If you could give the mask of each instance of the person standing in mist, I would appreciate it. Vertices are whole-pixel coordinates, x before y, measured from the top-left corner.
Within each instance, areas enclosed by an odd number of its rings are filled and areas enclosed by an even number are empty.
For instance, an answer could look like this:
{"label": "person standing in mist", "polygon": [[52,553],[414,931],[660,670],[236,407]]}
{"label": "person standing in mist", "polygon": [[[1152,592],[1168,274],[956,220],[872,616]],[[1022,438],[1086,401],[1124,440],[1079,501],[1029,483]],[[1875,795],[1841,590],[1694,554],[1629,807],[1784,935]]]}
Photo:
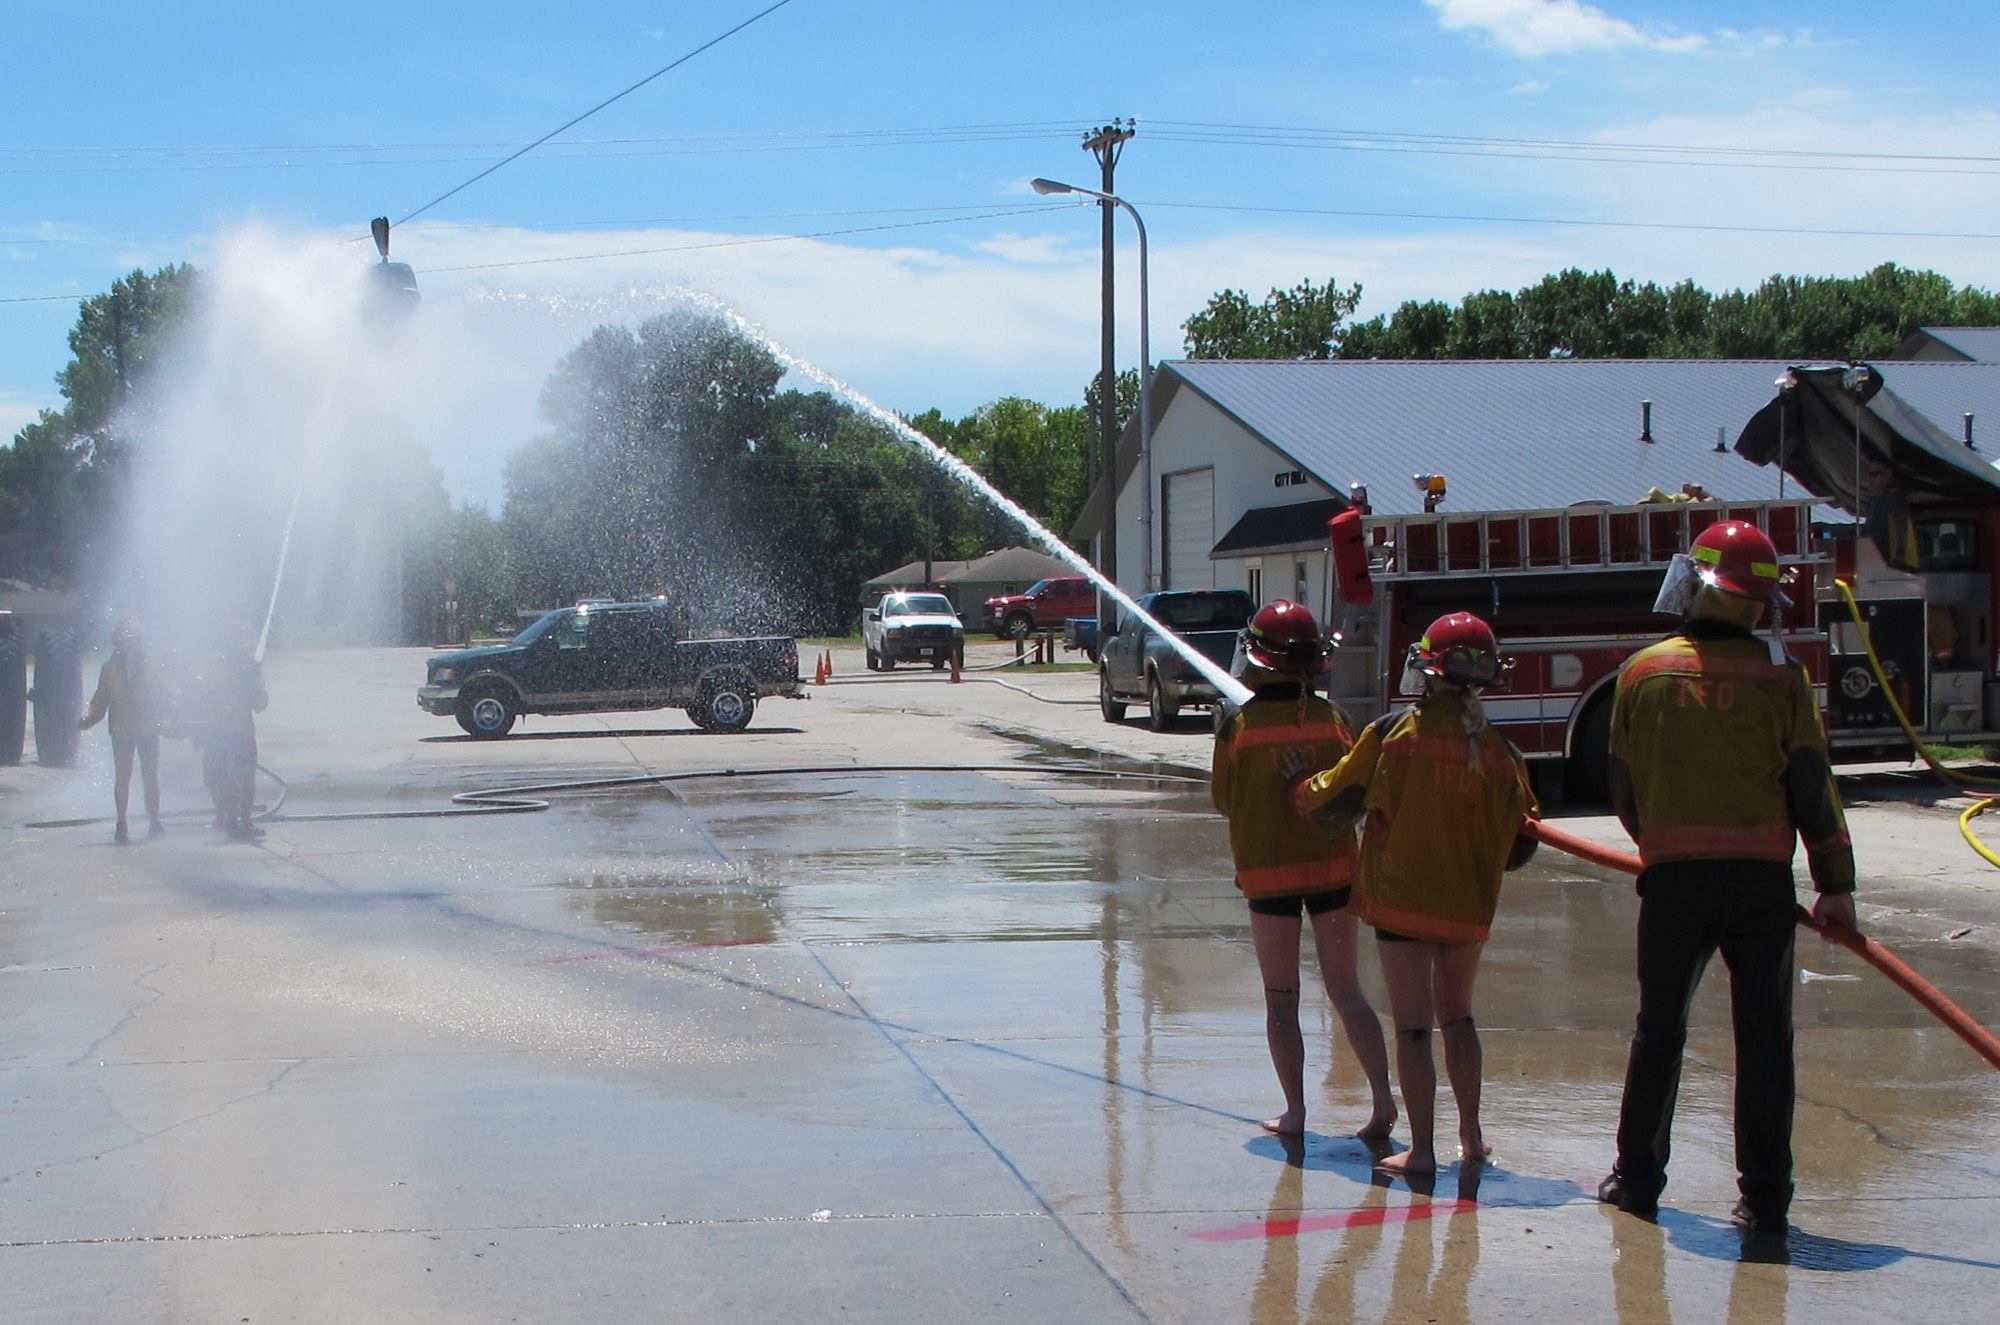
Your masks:
{"label": "person standing in mist", "polygon": [[238,628],[229,636],[211,662],[203,690],[206,724],[204,771],[216,802],[219,824],[233,840],[254,841],[265,835],[253,822],[257,750],[254,715],[267,709],[269,696],[246,628]]}
{"label": "person standing in mist", "polygon": [[113,635],[113,653],[100,670],[97,687],[78,728],[86,731],[107,718],[114,757],[115,842],[129,843],[128,818],[129,793],[135,755],[140,766],[145,804],[149,820],[148,837],[159,838],[166,832],[161,818],[158,767],[160,734],[163,716],[158,675],[146,656],[142,635],[136,622],[128,619],[119,624]]}

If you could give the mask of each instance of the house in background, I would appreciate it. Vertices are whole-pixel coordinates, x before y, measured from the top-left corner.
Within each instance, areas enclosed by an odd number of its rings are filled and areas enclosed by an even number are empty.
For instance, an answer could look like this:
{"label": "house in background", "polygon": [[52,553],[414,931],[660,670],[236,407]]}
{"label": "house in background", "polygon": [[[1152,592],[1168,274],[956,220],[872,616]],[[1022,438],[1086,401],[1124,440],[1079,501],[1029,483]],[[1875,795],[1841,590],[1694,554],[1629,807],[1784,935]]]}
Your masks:
{"label": "house in background", "polygon": [[1941,362],[2000,362],[2000,327],[1923,327],[1905,338],[1889,356],[1890,360]]}
{"label": "house in background", "polygon": [[[1747,421],[1772,399],[1790,361],[1588,360],[1426,361],[1168,361],[1153,375],[1153,582],[1142,585],[1137,425],[1121,436],[1116,465],[1117,578],[1126,590],[1241,588],[1261,601],[1293,597],[1333,620],[1325,522],[1350,503],[1350,489],[1359,484],[1376,513],[1418,513],[1425,508],[1414,475],[1443,475],[1445,511],[1560,509],[1580,502],[1628,503],[1694,486],[1723,501],[1779,496],[1780,472],[1745,460],[1731,449]],[[1887,386],[1949,438],[1978,450],[1977,419],[2000,429],[2000,364],[1961,360],[1887,364]],[[1102,493],[1094,493],[1070,533],[1077,546],[1097,546]]]}

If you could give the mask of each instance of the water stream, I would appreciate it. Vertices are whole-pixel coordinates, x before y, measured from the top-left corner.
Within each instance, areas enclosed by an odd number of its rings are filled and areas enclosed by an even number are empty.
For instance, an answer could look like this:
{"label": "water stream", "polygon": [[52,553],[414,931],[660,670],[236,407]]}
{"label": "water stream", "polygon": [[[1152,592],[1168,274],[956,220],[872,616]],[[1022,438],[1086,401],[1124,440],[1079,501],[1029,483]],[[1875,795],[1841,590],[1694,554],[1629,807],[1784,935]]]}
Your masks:
{"label": "water stream", "polygon": [[891,430],[898,438],[918,449],[929,461],[960,485],[973,489],[1006,514],[1052,554],[1076,570],[1125,611],[1139,618],[1230,703],[1240,706],[1252,694],[1247,687],[1143,610],[1136,601],[1094,568],[1088,561],[960,458],[831,373],[789,352],[735,309],[717,298],[697,291],[683,291],[689,303],[722,318],[765,349],[788,368],[815,381]]}

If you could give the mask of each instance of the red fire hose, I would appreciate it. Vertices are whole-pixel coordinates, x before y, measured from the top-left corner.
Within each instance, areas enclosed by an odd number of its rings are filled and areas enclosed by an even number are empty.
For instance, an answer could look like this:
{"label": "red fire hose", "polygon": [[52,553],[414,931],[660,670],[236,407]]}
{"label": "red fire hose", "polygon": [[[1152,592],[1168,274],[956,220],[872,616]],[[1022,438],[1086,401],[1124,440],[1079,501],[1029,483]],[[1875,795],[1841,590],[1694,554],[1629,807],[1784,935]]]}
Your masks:
{"label": "red fire hose", "polygon": [[[1803,907],[1797,909],[1798,924],[1859,955],[1946,1025],[1996,1069],[2000,1069],[2000,1040],[1900,959],[1873,940],[1857,931],[1819,925]],[[1538,841],[1586,861],[1629,874],[1638,874],[1642,867],[1639,857],[1583,839],[1531,818],[1524,830]]]}

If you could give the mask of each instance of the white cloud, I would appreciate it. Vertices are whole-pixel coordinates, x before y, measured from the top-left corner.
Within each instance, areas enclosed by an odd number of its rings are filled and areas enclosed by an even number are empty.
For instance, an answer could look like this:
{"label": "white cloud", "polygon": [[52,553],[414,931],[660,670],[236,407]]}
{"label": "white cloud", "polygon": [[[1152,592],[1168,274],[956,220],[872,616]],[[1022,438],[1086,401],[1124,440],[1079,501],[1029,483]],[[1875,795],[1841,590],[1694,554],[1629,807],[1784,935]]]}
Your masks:
{"label": "white cloud", "polygon": [[1580,0],[1426,0],[1447,30],[1480,32],[1513,55],[1536,56],[1622,48],[1637,48],[1677,54],[1704,50],[1711,40],[1700,34],[1682,33],[1659,27],[1642,27]]}
{"label": "white cloud", "polygon": [[1535,95],[1548,91],[1551,85],[1548,81],[1536,79],[1530,79],[1516,84],[1509,89],[1510,94],[1521,95]]}
{"label": "white cloud", "polygon": [[39,399],[15,392],[0,390],[0,445],[9,444],[16,433],[27,424],[36,420],[43,408],[55,408],[60,402],[52,398]]}
{"label": "white cloud", "polygon": [[1003,235],[973,244],[975,250],[1012,262],[1043,264],[1076,260],[1077,245],[1059,236],[1051,235],[1028,236],[1016,235]]}
{"label": "white cloud", "polygon": [[[789,350],[827,369],[890,408],[964,413],[1002,395],[1018,394],[1053,403],[1077,401],[1098,363],[1099,272],[1093,218],[1083,217],[1081,237],[1014,235],[955,247],[864,248],[827,240],[792,241],[457,273],[445,267],[733,241],[742,236],[658,230],[578,235],[498,228],[412,227],[398,236],[397,258],[413,263],[423,290],[422,331],[408,347],[430,381],[414,398],[410,425],[429,447],[454,495],[500,504],[504,459],[541,429],[538,394],[555,361],[599,324],[630,324],[683,305],[690,288],[725,299]],[[1174,223],[1157,216],[1151,261],[1152,353],[1157,361],[1182,353],[1180,322],[1223,287],[1248,288],[1254,296],[1307,279],[1364,282],[1367,313],[1385,310],[1406,298],[1447,297],[1487,285],[1518,286],[1561,264],[1562,252],[1545,234],[1335,238],[1263,226],[1196,242],[1173,241]],[[1122,236],[1118,278],[1120,363],[1138,362],[1134,247]]]}

